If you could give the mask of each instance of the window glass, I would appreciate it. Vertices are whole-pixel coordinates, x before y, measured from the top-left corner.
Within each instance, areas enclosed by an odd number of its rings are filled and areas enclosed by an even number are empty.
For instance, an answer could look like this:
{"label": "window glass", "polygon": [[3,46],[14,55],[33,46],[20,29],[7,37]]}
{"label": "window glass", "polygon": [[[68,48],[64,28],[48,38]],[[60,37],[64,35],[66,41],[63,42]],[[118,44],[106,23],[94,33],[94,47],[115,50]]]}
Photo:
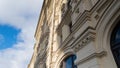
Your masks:
{"label": "window glass", "polygon": [[73,66],[72,62],[72,60],[73,62],[72,57],[68,57],[70,58],[67,58],[65,62],[66,62],[66,68],[72,68],[72,64]]}
{"label": "window glass", "polygon": [[116,42],[120,42],[120,27],[119,27],[116,33]]}
{"label": "window glass", "polygon": [[119,68],[120,68],[120,22],[119,22],[114,29],[111,36],[111,50],[113,54],[115,61],[118,67]]}
{"label": "window glass", "polygon": [[67,57],[61,64],[60,68],[77,68],[77,67],[74,63],[74,62],[76,58],[76,56],[74,55],[70,55],[72,56]]}

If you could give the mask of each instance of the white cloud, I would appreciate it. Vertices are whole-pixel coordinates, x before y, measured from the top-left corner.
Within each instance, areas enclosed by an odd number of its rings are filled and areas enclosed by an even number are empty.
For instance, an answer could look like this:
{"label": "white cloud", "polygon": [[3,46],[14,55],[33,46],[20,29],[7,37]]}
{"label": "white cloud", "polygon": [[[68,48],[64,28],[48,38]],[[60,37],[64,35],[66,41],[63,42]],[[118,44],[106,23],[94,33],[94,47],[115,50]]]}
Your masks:
{"label": "white cloud", "polygon": [[0,0],[0,24],[5,25],[9,25],[21,30],[21,31],[18,36],[19,41],[20,40],[23,40],[23,42],[19,42],[18,40],[17,44],[14,44],[12,48],[5,49],[0,51],[0,68],[27,68],[27,66],[31,58],[32,52],[33,52],[34,40],[34,36],[35,30],[39,15],[41,6],[42,4],[42,0]]}

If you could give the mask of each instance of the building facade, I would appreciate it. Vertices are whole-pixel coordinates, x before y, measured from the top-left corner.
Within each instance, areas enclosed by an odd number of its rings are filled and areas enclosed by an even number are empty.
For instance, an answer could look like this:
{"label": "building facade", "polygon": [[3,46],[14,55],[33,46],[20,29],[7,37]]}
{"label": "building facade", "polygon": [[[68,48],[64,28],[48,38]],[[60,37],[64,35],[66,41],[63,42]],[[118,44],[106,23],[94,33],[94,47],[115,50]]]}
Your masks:
{"label": "building facade", "polygon": [[120,0],[44,0],[43,4],[38,23],[36,30],[35,36],[36,42],[34,48],[34,52],[30,63],[27,68],[120,68]]}

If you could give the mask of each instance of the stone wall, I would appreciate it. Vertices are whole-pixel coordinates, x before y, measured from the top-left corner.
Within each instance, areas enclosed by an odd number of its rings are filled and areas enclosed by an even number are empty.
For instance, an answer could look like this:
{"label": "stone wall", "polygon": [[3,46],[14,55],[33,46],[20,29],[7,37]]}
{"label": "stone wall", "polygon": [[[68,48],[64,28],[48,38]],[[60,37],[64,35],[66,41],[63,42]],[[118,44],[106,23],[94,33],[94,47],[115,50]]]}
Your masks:
{"label": "stone wall", "polygon": [[44,0],[44,2],[37,27],[35,35],[36,40],[36,44],[34,48],[35,51],[34,52],[33,57],[29,66],[32,65],[35,67],[28,67],[31,68],[60,68],[61,62],[67,57],[74,54],[75,56],[76,54],[77,58],[74,63],[77,65],[77,68],[117,68],[116,64],[111,51],[110,46],[110,36],[113,29],[117,23],[118,22],[114,22],[119,18],[120,14],[120,0]]}

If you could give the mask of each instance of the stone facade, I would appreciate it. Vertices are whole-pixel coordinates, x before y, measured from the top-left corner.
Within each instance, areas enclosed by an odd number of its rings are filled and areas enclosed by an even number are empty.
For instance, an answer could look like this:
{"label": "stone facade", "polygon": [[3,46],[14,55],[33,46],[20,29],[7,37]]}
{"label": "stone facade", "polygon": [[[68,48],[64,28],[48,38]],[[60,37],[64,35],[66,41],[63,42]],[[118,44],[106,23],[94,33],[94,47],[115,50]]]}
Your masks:
{"label": "stone facade", "polygon": [[44,1],[41,12],[36,30],[35,36],[36,42],[34,48],[34,52],[30,63],[28,66],[28,68],[64,68],[62,67],[61,66],[61,62],[67,57],[71,55],[76,55],[76,59],[74,62],[77,68],[117,68],[117,65],[114,59],[114,57],[111,50],[110,37],[111,39],[112,30],[113,30],[120,19],[120,0],[44,0]]}

